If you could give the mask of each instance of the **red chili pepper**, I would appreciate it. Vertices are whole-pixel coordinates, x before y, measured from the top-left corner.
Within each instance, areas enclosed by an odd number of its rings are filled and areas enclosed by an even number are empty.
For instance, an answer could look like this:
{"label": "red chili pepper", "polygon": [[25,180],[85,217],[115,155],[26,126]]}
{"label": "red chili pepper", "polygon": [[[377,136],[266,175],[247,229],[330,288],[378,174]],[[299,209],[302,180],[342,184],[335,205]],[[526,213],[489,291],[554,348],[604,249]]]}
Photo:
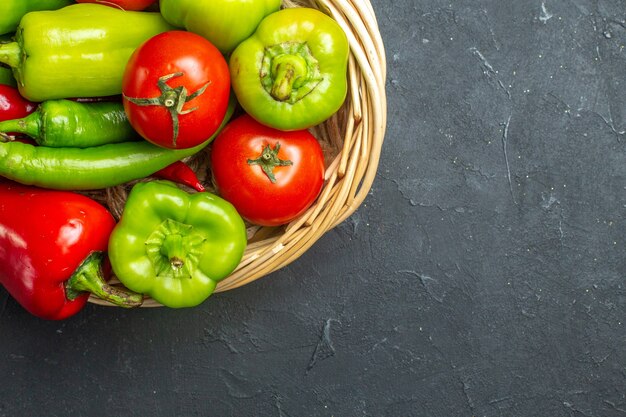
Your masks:
{"label": "red chili pepper", "polygon": [[199,192],[205,191],[205,187],[200,182],[196,174],[188,165],[181,161],[177,161],[155,173],[154,176],[160,178],[176,182],[190,187]]}
{"label": "red chili pepper", "polygon": [[[37,108],[37,104],[23,98],[17,89],[8,85],[0,84],[0,121],[12,120],[25,117],[31,113]],[[12,136],[17,135],[14,133],[5,133]]]}
{"label": "red chili pepper", "polygon": [[13,297],[30,313],[44,319],[59,320],[72,316],[82,309],[91,293],[122,307],[135,307],[142,303],[142,295],[121,290],[106,284],[102,269],[110,233],[115,225],[115,220],[107,209],[95,201],[81,194],[66,191],[48,190],[2,181],[0,185],[0,282]]}
{"label": "red chili pepper", "polygon": [[27,100],[23,97],[22,97],[17,89],[11,86],[0,84],[0,121],[10,120],[24,117],[36,110],[37,104]]}

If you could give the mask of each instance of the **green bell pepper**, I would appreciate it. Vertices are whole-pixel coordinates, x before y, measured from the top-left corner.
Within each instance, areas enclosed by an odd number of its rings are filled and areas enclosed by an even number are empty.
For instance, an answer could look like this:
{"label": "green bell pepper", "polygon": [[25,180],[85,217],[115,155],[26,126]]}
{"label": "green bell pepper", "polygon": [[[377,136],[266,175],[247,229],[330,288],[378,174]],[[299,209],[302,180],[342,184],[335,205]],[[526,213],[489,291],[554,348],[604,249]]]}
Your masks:
{"label": "green bell pepper", "polygon": [[128,289],[148,295],[161,304],[173,308],[192,307],[201,303],[212,294],[218,282],[230,274],[240,262],[247,243],[245,226],[241,217],[230,203],[208,192],[189,194],[168,181],[138,182],[129,193],[122,216],[110,236],[108,252],[113,272]]}
{"label": "green bell pepper", "polygon": [[21,21],[14,42],[0,45],[0,61],[12,67],[21,95],[32,101],[39,102],[51,99],[78,97],[95,97],[121,94],[123,73],[129,57],[141,43],[155,35],[173,28],[157,13],[125,11],[116,8],[98,4],[85,3],[71,5],[58,10],[29,12]]}
{"label": "green bell pepper", "polygon": [[169,23],[203,36],[216,46],[222,53],[226,54],[230,52],[242,41],[252,34],[261,20],[269,14],[279,10],[282,0],[160,0],[159,6],[162,14]]}
{"label": "green bell pepper", "polygon": [[340,108],[347,96],[347,70],[349,47],[347,36],[336,21],[316,9],[308,8],[289,8],[271,14],[262,21],[253,35],[241,43],[232,53],[229,63],[232,86],[239,102],[245,111],[262,124],[282,130],[294,130],[305,129],[323,122]]}
{"label": "green bell pepper", "polygon": [[2,0],[0,3],[0,34],[10,33],[15,31],[22,17],[27,13],[32,11],[47,10],[56,10],[71,4],[75,2],[72,0]]}

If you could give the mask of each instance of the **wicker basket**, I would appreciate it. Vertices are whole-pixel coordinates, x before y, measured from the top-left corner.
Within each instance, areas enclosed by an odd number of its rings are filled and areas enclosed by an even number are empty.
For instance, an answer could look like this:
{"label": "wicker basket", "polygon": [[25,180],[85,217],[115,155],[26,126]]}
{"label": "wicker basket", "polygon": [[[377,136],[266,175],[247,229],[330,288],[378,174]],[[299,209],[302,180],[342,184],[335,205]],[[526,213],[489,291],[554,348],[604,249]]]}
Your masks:
{"label": "wicker basket", "polygon": [[[271,273],[293,262],[309,248],[325,233],[349,217],[364,200],[370,189],[376,174],[386,126],[386,97],[385,93],[386,61],[384,48],[373,9],[368,0],[283,0],[283,7],[314,7],[326,12],[338,22],[347,34],[351,50],[349,61],[349,92],[345,103],[338,113],[321,125],[311,129],[322,145],[325,152],[326,164],[325,183],[319,198],[308,211],[289,224],[279,227],[263,227],[248,225],[248,245],[240,264],[232,274],[218,284],[216,291],[225,291],[239,287]],[[108,206],[117,218],[121,215],[126,197],[133,184],[120,185],[91,195]],[[189,158],[186,162],[198,172],[200,179],[210,183],[210,168],[207,163],[209,149]],[[148,297],[144,302],[144,308],[161,305]],[[95,304],[112,305],[93,296],[88,300]]]}

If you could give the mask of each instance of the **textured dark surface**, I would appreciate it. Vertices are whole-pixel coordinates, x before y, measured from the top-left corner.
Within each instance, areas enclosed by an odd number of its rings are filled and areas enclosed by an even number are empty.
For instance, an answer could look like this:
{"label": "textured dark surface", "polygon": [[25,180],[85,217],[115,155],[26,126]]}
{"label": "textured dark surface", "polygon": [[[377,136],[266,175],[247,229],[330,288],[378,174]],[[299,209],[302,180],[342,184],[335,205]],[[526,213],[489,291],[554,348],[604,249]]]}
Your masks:
{"label": "textured dark surface", "polygon": [[0,415],[23,416],[303,416],[574,416],[605,417],[626,415],[626,264],[624,259],[626,196],[626,6],[623,0],[454,0],[374,0],[388,55],[389,124],[379,174],[367,200],[355,215],[328,234],[294,264],[242,289],[215,296],[199,308],[188,310],[142,309],[131,312],[92,306],[63,323],[45,322],[30,317],[2,291],[0,361]]}

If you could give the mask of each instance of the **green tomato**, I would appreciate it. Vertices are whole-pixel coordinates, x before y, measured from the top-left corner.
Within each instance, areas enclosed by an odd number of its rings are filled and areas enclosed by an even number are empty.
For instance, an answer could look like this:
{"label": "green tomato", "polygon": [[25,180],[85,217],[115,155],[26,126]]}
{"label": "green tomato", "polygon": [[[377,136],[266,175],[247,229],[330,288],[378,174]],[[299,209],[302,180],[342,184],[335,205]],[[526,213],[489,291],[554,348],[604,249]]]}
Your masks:
{"label": "green tomato", "polygon": [[238,44],[250,36],[264,17],[280,8],[281,0],[160,0],[160,11],[164,18],[171,24],[203,36],[216,46],[222,53],[227,54],[233,50]]}

